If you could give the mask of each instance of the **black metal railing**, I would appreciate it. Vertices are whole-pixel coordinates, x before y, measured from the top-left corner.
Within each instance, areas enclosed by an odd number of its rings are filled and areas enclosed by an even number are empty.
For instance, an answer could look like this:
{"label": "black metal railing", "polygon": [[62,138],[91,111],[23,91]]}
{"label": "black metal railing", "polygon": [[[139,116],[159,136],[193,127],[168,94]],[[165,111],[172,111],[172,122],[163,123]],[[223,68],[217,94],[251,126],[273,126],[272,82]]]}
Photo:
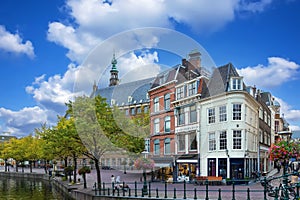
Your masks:
{"label": "black metal railing", "polygon": [[[185,182],[171,184],[166,182],[162,183],[154,183],[148,182],[148,191],[146,196],[143,190],[143,183],[137,182],[124,182],[120,184],[110,183],[102,183],[100,188],[95,182],[94,187],[95,196],[104,196],[127,197],[137,197],[167,199],[206,199],[204,200],[214,199],[223,200],[228,199],[232,200],[245,199],[249,200],[252,199],[262,199],[267,200],[268,193],[266,187],[257,186],[250,190],[249,185],[245,184],[241,185],[238,183],[245,183],[249,180],[239,180],[231,181],[231,185],[213,185],[213,182],[206,180],[203,185],[200,186]],[[296,190],[299,191],[300,184],[296,185]],[[299,198],[299,192],[297,198],[295,199]]]}

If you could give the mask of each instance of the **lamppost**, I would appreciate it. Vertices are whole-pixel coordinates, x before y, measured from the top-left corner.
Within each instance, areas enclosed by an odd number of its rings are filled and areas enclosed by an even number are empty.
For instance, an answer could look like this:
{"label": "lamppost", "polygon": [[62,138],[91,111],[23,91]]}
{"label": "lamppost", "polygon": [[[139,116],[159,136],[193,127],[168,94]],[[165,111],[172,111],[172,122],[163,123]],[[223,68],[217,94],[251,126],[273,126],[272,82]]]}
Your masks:
{"label": "lamppost", "polygon": [[[146,178],[146,168],[143,168],[143,176],[144,182],[143,183],[142,194],[144,195],[148,195],[147,181]],[[141,153],[143,154],[145,159],[147,159],[147,154],[149,153],[145,150]]]}

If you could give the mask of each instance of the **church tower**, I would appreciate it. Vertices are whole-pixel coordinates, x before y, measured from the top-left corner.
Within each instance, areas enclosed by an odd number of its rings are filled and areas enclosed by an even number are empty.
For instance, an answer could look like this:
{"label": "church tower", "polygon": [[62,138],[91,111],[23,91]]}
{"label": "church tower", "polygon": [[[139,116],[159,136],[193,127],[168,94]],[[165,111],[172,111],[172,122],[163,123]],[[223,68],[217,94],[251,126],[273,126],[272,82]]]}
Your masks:
{"label": "church tower", "polygon": [[110,83],[109,86],[114,86],[119,84],[118,73],[117,66],[116,68],[117,60],[115,58],[115,54],[113,54],[113,58],[111,63],[112,65],[112,67],[110,71],[111,75],[110,79]]}

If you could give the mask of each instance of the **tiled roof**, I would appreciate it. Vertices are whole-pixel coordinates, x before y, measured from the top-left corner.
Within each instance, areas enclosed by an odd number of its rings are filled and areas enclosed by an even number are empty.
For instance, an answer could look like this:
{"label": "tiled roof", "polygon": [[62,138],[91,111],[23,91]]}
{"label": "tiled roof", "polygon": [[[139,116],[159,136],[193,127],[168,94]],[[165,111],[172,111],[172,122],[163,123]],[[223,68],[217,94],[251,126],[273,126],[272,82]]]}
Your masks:
{"label": "tiled roof", "polygon": [[[106,98],[107,103],[111,106],[111,100],[113,99],[115,100],[115,104],[119,106],[129,105],[137,103],[140,103],[149,102],[149,100],[146,95],[148,91],[151,87],[155,78],[147,78],[149,79],[145,79],[126,83],[114,86],[99,89],[95,92],[95,96],[99,95],[102,97]],[[132,97],[132,101],[128,102],[128,96]]]}
{"label": "tiled roof", "polygon": [[229,85],[230,77],[239,77],[239,75],[234,66],[230,63],[229,63],[225,65],[214,69],[211,77],[206,88],[204,90],[202,96],[203,98],[217,95],[228,91]]}

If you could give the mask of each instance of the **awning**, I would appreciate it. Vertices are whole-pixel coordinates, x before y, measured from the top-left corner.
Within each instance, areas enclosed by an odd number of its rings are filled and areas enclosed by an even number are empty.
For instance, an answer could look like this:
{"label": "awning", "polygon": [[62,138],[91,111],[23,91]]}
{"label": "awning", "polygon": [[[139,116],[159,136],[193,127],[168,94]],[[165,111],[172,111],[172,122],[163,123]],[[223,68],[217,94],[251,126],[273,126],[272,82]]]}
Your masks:
{"label": "awning", "polygon": [[180,163],[198,163],[198,160],[190,159],[179,159],[175,162]]}
{"label": "awning", "polygon": [[172,165],[169,163],[155,163],[154,167],[162,168],[165,167],[169,167]]}

